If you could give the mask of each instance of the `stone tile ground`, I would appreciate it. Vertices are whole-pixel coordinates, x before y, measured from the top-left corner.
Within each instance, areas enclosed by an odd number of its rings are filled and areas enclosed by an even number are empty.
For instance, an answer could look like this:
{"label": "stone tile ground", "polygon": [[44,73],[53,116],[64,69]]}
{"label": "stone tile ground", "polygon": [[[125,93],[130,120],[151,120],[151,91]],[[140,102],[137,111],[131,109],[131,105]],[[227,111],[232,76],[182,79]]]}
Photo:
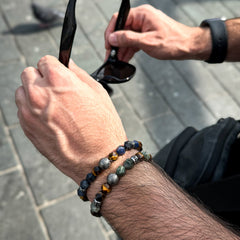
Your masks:
{"label": "stone tile ground", "polygon": [[[58,48],[61,31],[61,24],[51,29],[41,29],[31,13],[30,6],[31,0],[12,1],[6,0],[0,0],[0,152],[0,239],[23,240],[27,239],[46,240],[76,239],[91,240],[95,239],[116,240],[117,236],[105,221],[96,219],[89,215],[89,205],[81,203],[76,196],[76,184],[58,171],[44,158],[40,155],[25,137],[18,123],[14,98],[15,89],[20,85],[20,74],[25,67],[31,65],[35,66],[40,58],[46,54],[58,55]],[[201,128],[215,122],[218,118],[230,116],[239,118],[240,90],[240,80],[239,75],[240,67],[239,63],[226,63],[219,65],[209,65],[203,62],[191,61],[161,61],[148,57],[142,52],[137,54],[133,61],[137,68],[137,74],[133,80],[120,86],[114,86],[115,93],[112,99],[121,117],[129,138],[139,139],[143,141],[146,150],[154,154],[186,126],[191,125],[197,128]],[[103,34],[109,20],[114,12],[118,10],[121,0],[77,0],[77,13],[78,27],[72,53],[72,57],[76,63],[90,73],[102,63],[105,55]],[[236,0],[150,0],[146,1],[138,0],[131,0],[132,7],[147,3],[162,10],[175,19],[190,26],[197,26],[204,18],[219,17],[224,16],[230,18],[239,16],[240,3]],[[40,4],[53,6],[64,11],[68,0],[42,0]]]}

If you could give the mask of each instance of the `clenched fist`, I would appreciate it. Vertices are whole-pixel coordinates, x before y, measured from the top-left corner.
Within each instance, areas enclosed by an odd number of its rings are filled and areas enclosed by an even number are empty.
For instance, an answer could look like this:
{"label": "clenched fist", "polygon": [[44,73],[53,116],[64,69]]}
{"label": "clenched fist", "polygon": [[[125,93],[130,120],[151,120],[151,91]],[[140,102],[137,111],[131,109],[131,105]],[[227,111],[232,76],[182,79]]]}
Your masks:
{"label": "clenched fist", "polygon": [[16,102],[18,109],[18,115],[20,123],[25,134],[32,142],[38,150],[54,164],[59,169],[78,183],[82,180],[89,171],[98,163],[99,159],[106,156],[119,145],[123,144],[126,139],[126,135],[120,119],[105,89],[97,82],[89,76],[86,72],[79,68],[71,61],[68,69],[55,58],[51,56],[44,56],[38,63],[38,69],[31,67],[26,68],[21,75],[22,82],[22,86],[17,89],[16,94]]}

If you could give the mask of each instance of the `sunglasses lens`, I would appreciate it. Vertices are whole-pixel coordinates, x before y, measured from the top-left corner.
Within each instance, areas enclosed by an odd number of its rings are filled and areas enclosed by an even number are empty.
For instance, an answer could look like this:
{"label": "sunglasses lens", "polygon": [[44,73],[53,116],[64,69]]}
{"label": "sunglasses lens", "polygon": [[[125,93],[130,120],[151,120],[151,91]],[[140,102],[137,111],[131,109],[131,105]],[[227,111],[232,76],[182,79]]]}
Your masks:
{"label": "sunglasses lens", "polygon": [[113,62],[106,63],[104,67],[99,71],[96,78],[107,83],[119,83],[128,81],[132,78],[135,73],[136,69],[133,65],[124,62],[119,61]]}

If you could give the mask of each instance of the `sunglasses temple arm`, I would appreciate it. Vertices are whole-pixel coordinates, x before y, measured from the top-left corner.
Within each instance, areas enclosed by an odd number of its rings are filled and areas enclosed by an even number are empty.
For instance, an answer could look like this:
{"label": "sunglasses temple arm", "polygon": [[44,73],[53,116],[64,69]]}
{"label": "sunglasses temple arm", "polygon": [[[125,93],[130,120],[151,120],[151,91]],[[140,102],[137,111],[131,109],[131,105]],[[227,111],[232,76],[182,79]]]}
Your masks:
{"label": "sunglasses temple arm", "polygon": [[[130,0],[122,0],[122,1],[119,12],[115,27],[115,30],[113,31],[123,30],[129,13],[130,9]],[[115,50],[117,54],[118,50],[118,47],[112,47],[112,50]]]}
{"label": "sunglasses temple arm", "polygon": [[75,14],[76,0],[69,0],[69,1],[65,15],[62,31],[60,47],[59,54],[59,61],[67,67],[68,67],[70,57],[73,43],[76,30],[77,27]]}

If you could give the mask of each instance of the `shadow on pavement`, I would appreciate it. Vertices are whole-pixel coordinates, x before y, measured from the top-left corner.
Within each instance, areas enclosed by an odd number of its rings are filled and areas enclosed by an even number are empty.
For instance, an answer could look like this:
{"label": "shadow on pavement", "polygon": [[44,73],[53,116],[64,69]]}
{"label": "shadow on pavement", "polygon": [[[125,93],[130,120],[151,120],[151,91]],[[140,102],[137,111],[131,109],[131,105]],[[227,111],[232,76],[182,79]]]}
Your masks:
{"label": "shadow on pavement", "polygon": [[49,25],[45,25],[37,23],[19,24],[7,31],[3,31],[2,34],[5,35],[9,34],[20,35],[24,35],[33,34],[38,32],[42,32],[59,26],[63,24],[60,22]]}

